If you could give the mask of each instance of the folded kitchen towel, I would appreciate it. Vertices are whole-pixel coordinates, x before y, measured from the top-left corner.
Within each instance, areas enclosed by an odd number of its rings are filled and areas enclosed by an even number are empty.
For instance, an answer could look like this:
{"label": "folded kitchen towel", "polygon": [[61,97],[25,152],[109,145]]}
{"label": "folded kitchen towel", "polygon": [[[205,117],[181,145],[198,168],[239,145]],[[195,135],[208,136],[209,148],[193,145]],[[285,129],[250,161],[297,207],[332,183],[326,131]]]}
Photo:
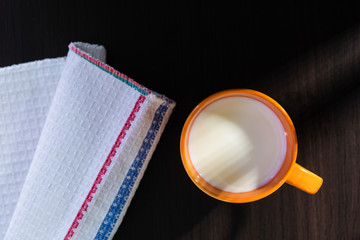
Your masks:
{"label": "folded kitchen towel", "polygon": [[[71,43],[69,52],[66,58],[46,60],[28,64],[29,66],[14,66],[0,72],[0,84],[4,84],[9,91],[1,89],[0,96],[4,107],[9,101],[16,109],[11,110],[7,107],[4,111],[6,117],[1,117],[0,137],[6,136],[1,142],[0,183],[6,187],[0,191],[2,204],[10,207],[0,221],[7,229],[4,239],[111,239],[119,226],[174,106],[173,101],[146,88],[104,63],[105,53],[104,47],[82,43]],[[17,80],[26,82],[26,75],[35,79],[24,87]],[[15,68],[23,68],[23,74],[16,73]],[[14,94],[20,96],[14,100],[10,100]],[[45,63],[49,65],[46,71]]]}

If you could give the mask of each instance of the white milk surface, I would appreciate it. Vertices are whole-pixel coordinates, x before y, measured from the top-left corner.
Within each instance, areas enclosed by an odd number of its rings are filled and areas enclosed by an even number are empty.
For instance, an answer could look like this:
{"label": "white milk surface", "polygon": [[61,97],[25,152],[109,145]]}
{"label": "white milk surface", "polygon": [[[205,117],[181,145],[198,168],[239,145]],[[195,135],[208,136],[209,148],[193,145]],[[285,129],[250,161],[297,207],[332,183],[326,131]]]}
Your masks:
{"label": "white milk surface", "polygon": [[245,192],[254,190],[262,186],[268,182],[277,174],[283,163],[286,151],[286,137],[284,129],[276,115],[265,105],[255,100],[244,97],[229,97],[215,102],[203,110],[195,120],[189,136],[189,152],[191,160],[195,168],[202,178],[214,186],[223,190],[231,192]]}

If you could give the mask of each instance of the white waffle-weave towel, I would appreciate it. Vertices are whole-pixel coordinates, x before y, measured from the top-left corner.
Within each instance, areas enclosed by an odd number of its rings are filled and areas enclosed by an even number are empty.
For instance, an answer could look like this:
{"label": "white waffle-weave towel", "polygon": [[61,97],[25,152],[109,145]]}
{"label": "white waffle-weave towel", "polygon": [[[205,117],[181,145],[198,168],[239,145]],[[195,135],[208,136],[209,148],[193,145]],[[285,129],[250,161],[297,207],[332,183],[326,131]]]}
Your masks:
{"label": "white waffle-weave towel", "polygon": [[175,104],[172,100],[151,91],[105,64],[105,49],[101,46],[82,43],[70,43],[67,58],[48,59],[4,68],[0,70],[0,98],[1,103],[0,130],[0,208],[5,214],[0,216],[0,237],[8,240],[25,239],[111,239],[119,226]]}

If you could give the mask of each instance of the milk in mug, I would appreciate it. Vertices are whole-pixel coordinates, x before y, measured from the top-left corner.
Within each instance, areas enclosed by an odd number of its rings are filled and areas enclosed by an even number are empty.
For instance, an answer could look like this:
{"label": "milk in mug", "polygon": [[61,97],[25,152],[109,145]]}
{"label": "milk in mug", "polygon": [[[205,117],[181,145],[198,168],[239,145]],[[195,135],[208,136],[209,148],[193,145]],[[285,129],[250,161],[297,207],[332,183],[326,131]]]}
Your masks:
{"label": "milk in mug", "polygon": [[262,103],[256,100],[245,97],[228,97],[216,101],[205,108],[196,118],[191,128],[188,145],[190,158],[196,170],[205,181],[222,190],[230,192],[246,192],[254,190],[264,185],[274,177],[282,166],[285,157],[286,149],[286,137],[284,129],[280,121],[272,110]]}

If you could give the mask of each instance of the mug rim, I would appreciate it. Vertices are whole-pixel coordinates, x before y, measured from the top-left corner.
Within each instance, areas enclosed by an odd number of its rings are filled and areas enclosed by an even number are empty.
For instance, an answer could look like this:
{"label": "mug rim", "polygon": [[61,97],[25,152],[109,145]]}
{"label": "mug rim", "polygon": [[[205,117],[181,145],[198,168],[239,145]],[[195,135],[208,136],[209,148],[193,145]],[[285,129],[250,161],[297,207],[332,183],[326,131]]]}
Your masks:
{"label": "mug rim", "polygon": [[[249,89],[231,89],[218,92],[206,98],[197,105],[191,112],[186,121],[182,130],[180,142],[180,153],[183,165],[188,175],[197,187],[210,196],[222,201],[236,203],[243,203],[255,201],[263,198],[271,194],[283,185],[288,177],[291,169],[295,164],[297,155],[298,145],[295,129],[291,119],[282,106],[269,96],[257,91]],[[272,110],[280,121],[284,129],[286,136],[286,153],[281,167],[277,174],[268,182],[262,186],[254,190],[247,192],[227,192],[212,185],[201,177],[193,165],[190,157],[188,148],[189,134],[193,124],[197,117],[206,107],[215,102],[228,97],[246,97],[257,100],[265,105]]]}

